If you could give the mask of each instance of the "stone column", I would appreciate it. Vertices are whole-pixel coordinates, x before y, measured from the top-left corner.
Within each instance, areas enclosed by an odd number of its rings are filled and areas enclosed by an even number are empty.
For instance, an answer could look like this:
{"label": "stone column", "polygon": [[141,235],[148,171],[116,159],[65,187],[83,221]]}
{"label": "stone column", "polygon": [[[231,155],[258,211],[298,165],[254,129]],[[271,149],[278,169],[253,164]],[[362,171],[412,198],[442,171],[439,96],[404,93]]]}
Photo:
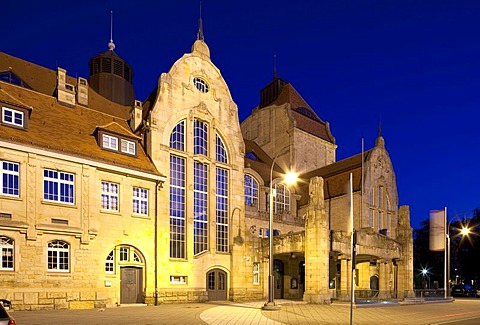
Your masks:
{"label": "stone column", "polygon": [[325,212],[323,186],[323,178],[319,177],[315,177],[310,180],[309,189],[310,196],[309,205],[307,209],[307,218],[305,226],[305,286],[304,301],[311,303],[331,303],[331,295],[329,289],[329,265],[330,261],[329,256],[330,244],[329,223]]}
{"label": "stone column", "polygon": [[402,258],[397,262],[398,268],[398,291],[399,297],[408,296],[414,296],[413,287],[413,277],[414,273],[413,264],[413,231],[410,225],[410,217],[409,206],[400,206],[398,213],[399,224],[396,230],[396,240],[402,244]]}
{"label": "stone column", "polygon": [[386,293],[386,281],[387,279],[385,267],[385,262],[384,260],[380,260],[378,261],[379,265],[379,296],[380,298],[384,298]]}

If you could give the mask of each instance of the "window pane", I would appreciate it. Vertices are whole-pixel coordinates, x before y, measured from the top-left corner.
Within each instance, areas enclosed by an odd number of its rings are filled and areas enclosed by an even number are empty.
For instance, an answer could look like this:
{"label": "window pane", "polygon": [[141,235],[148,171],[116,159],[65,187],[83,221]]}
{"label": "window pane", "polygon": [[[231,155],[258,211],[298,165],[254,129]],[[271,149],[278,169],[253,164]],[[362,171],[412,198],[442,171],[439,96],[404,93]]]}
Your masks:
{"label": "window pane", "polygon": [[207,145],[208,143],[208,125],[202,121],[196,120],[194,122],[194,154],[197,154],[208,155]]}
{"label": "window pane", "polygon": [[185,150],[185,123],[186,122],[182,121],[176,125],[170,135],[170,148],[171,148],[183,151]]}
{"label": "window pane", "polygon": [[197,254],[207,250],[208,244],[208,213],[207,209],[208,205],[208,184],[207,165],[198,162],[194,162],[194,254]]}
{"label": "window pane", "polygon": [[59,172],[45,169],[44,172],[44,200],[53,201],[64,203],[73,204],[74,202],[74,175],[70,173]]}
{"label": "window pane", "polygon": [[170,160],[170,258],[185,258],[185,230],[186,232],[185,223],[185,159],[171,155]]}

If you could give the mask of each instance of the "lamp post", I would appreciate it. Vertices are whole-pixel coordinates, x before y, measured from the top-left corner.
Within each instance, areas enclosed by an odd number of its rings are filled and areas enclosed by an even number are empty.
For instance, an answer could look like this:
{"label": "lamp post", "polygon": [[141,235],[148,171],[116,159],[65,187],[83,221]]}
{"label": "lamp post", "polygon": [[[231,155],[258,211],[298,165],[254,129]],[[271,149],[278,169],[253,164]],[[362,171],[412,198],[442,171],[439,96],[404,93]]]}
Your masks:
{"label": "lamp post", "polygon": [[[462,215],[464,215],[467,213],[459,213],[461,214],[457,214],[453,217],[451,219],[448,223],[446,230],[447,252],[445,258],[446,269],[445,292],[445,299],[449,296],[450,290],[450,261],[451,257],[450,256],[450,228],[452,221],[453,221],[458,218]],[[460,233],[463,237],[464,236],[469,234],[469,228],[466,227],[462,225],[462,228]]]}
{"label": "lamp post", "polygon": [[[268,289],[268,300],[261,309],[268,310],[277,310],[281,307],[277,305],[274,300],[274,292],[275,278],[273,272],[273,212],[274,199],[276,195],[276,192],[272,185],[273,179],[273,170],[278,154],[273,159],[270,171],[269,196],[270,200],[269,201],[269,266]],[[293,184],[296,180],[296,174],[291,171],[285,175],[285,182],[288,184]]]}

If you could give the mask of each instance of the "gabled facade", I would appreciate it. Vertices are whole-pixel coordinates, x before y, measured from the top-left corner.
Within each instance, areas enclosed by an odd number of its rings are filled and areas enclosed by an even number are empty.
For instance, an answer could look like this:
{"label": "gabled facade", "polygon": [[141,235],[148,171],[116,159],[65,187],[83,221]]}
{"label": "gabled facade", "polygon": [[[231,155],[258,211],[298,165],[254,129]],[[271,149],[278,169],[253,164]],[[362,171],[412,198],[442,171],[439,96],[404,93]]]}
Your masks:
{"label": "gabled facade", "polygon": [[[267,297],[269,268],[268,237],[274,236],[275,298],[302,299],[311,303],[328,303],[335,299],[345,299],[350,291],[351,260],[348,215],[350,200],[347,191],[349,175],[353,175],[354,226],[358,234],[355,290],[363,294],[400,299],[413,288],[412,235],[407,207],[398,207],[395,172],[380,134],[373,149],[337,162],[335,154],[337,145],[327,122],[323,121],[290,84],[277,77],[261,91],[260,105],[240,125],[237,106],[223,77],[212,61],[201,28],[191,50],[174,63],[168,72],[162,73],[149,97],[142,102],[134,99],[133,70],[113,51],[114,47],[90,61],[90,79],[69,77],[65,68],[53,71],[0,52],[0,138],[2,177],[0,200],[0,297],[11,300],[17,310],[106,307],[121,304],[150,304],[223,300],[263,299]],[[283,174],[291,168],[298,171],[301,181],[295,185],[283,184]],[[274,228],[269,230],[269,206],[273,206]],[[270,190],[275,191],[274,202],[269,202]],[[123,86],[109,89],[111,81]]]}

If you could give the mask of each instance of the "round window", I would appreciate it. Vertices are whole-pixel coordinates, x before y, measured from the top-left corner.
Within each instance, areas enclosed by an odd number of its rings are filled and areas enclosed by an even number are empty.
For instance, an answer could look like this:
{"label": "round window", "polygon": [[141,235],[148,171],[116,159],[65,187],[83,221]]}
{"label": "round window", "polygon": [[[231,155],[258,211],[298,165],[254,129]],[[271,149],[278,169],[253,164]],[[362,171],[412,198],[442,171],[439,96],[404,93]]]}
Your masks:
{"label": "round window", "polygon": [[209,91],[209,87],[207,83],[204,79],[196,77],[193,80],[193,82],[195,86],[199,91],[203,93],[207,93]]}

